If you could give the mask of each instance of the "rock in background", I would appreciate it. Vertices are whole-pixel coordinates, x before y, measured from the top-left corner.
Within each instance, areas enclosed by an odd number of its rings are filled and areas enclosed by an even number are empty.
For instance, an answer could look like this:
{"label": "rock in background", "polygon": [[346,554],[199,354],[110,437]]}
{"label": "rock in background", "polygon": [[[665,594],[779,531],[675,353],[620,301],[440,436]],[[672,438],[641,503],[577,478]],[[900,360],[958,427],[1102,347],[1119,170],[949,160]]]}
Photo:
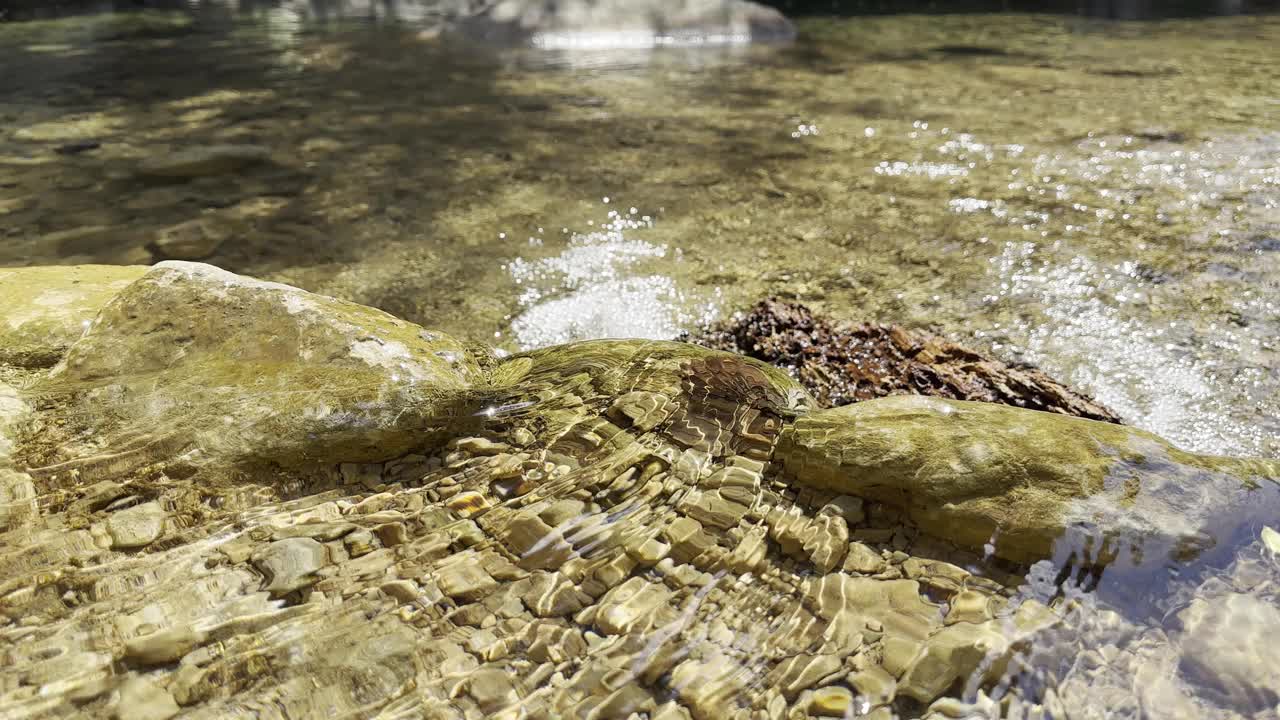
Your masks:
{"label": "rock in background", "polygon": [[498,0],[479,13],[460,19],[456,26],[464,35],[487,42],[506,44],[530,43],[546,47],[575,48],[645,47],[663,44],[717,44],[790,40],[796,33],[789,21],[777,10],[747,0]]}

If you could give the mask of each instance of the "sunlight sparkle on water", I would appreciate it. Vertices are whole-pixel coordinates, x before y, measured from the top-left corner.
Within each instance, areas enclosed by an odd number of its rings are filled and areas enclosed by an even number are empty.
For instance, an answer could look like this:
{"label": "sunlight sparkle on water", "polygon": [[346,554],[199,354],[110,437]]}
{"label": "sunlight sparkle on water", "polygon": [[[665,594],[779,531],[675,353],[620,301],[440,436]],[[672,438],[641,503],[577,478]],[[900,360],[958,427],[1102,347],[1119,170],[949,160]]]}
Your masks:
{"label": "sunlight sparkle on water", "polygon": [[678,262],[682,251],[632,237],[654,226],[650,215],[633,218],[640,211],[632,206],[626,214],[610,209],[605,220],[592,232],[572,234],[567,245],[558,255],[534,260],[518,258],[507,265],[508,274],[518,287],[520,312],[510,323],[517,346],[527,349],[586,339],[617,337],[671,339],[690,326],[712,320],[719,315],[716,303],[694,300],[670,275],[659,272],[664,264]]}

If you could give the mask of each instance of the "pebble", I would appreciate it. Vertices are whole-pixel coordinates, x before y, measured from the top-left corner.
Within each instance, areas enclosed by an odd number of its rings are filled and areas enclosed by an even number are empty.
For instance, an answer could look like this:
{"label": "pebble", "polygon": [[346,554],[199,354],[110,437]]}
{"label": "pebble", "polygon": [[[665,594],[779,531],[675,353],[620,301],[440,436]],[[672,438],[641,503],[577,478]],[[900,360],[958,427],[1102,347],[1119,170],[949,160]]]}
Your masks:
{"label": "pebble", "polygon": [[112,513],[107,520],[107,529],[113,549],[132,549],[144,547],[158,539],[163,532],[166,513],[158,502],[153,501]]}
{"label": "pebble", "polygon": [[143,665],[164,665],[178,660],[206,640],[206,634],[184,625],[160,631],[128,640],[125,645],[125,659]]}
{"label": "pebble", "polygon": [[256,563],[259,568],[270,580],[264,589],[277,597],[313,584],[318,580],[313,574],[328,562],[328,553],[323,545],[311,538],[300,537],[280,540],[270,544]]}
{"label": "pebble", "polygon": [[119,691],[119,698],[113,710],[116,720],[167,720],[178,714],[180,709],[173,697],[169,692],[143,677],[134,675],[123,681]]}
{"label": "pebble", "polygon": [[853,707],[853,696],[847,688],[836,686],[831,686],[818,689],[813,694],[809,707],[810,712],[815,715],[823,717],[837,717],[842,718],[847,717],[851,714]]}

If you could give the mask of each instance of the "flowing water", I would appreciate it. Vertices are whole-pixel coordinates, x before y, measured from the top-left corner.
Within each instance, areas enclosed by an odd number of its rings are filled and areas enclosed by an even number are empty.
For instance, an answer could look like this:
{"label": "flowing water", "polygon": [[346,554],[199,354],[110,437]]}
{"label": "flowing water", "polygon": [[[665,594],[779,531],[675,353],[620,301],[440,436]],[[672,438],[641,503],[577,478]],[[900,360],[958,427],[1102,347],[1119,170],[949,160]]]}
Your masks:
{"label": "flowing water", "polygon": [[[231,270],[373,305],[463,338],[515,350],[598,336],[670,337],[772,295],[796,299],[838,319],[922,326],[1010,361],[1031,362],[1186,449],[1221,454],[1280,456],[1280,34],[1280,16],[1113,24],[1054,15],[910,16],[802,20],[793,46],[552,51],[483,49],[421,33],[412,22],[357,22],[305,17],[283,9],[239,14],[203,4],[197,12],[107,15],[0,25],[0,265],[151,262],[157,232],[202,217],[227,237],[206,260]],[[1082,613],[1074,635],[1030,651],[1028,666],[1054,667],[1053,693],[1091,718],[1230,713],[1231,688],[1184,688],[1188,651],[1211,630],[1144,626],[1100,611]],[[1227,608],[1201,625],[1273,622],[1280,573],[1256,531],[1270,516],[1262,514],[1228,544],[1240,551],[1213,570],[1198,571],[1157,605],[1167,617],[1198,602]],[[266,146],[274,162],[241,174],[174,183],[139,177],[137,163],[172,150],[227,142]],[[1237,638],[1256,664],[1269,651],[1246,631]],[[1025,592],[1034,597],[1052,580],[1032,575]]]}

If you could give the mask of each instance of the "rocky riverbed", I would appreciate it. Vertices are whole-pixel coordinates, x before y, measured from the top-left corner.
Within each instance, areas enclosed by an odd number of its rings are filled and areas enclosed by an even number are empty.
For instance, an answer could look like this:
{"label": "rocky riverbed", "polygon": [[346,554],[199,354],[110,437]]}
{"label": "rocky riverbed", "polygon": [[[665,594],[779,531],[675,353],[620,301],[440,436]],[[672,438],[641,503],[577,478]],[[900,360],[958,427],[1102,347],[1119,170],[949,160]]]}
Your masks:
{"label": "rocky riverbed", "polygon": [[[3,269],[0,386],[0,704],[7,717],[211,718],[344,716],[551,718],[1057,717],[1267,717],[1279,702],[1276,651],[1264,639],[1278,631],[1280,462],[1191,455],[1142,430],[1061,413],[908,393],[825,409],[784,369],[741,355],[659,340],[597,340],[508,355],[351,303],[185,261],[146,266]],[[987,357],[955,380],[1026,376]]]}

